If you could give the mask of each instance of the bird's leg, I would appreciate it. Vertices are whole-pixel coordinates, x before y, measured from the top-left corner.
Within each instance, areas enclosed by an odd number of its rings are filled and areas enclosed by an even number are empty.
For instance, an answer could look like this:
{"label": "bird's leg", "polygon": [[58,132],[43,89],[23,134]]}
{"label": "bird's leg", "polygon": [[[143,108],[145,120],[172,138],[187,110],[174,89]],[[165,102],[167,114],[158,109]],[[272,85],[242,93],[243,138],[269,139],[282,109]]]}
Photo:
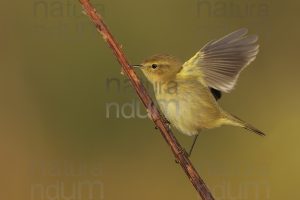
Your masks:
{"label": "bird's leg", "polygon": [[[199,135],[200,134],[198,134],[194,136],[193,141],[193,142],[188,153],[187,152],[188,157],[190,157],[192,153],[194,147],[196,143],[197,139]],[[175,163],[179,164],[177,163],[179,163],[177,159],[176,158]],[[186,152],[183,148],[182,151],[182,152]]]}
{"label": "bird's leg", "polygon": [[191,147],[190,148],[188,155],[190,157],[192,153],[194,147],[196,143],[197,139],[199,135],[200,134],[198,134],[194,136],[193,142]]}

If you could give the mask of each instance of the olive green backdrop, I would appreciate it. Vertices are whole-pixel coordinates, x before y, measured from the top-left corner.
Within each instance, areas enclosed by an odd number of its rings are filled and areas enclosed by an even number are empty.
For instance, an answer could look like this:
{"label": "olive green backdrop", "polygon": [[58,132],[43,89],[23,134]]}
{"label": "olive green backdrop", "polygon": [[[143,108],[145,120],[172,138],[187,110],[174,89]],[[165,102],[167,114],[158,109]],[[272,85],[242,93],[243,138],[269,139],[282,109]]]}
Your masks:
{"label": "olive green backdrop", "polygon": [[[82,12],[78,2],[69,0],[30,0],[30,1],[1,2],[0,55],[0,160],[0,198],[8,200],[57,200],[74,199],[78,200],[99,199],[111,200],[168,199],[200,199],[179,166],[175,162],[170,150],[151,121],[146,118],[144,109],[124,76],[120,75],[120,67],[110,50],[89,20]],[[192,158],[193,163],[218,200],[263,200],[296,199],[300,196],[299,187],[300,150],[299,117],[300,112],[299,75],[300,71],[299,64],[299,11],[300,3],[296,1],[246,0],[189,0],[181,1],[167,0],[137,1],[93,0],[96,7],[104,16],[106,22],[126,53],[130,62],[136,64],[146,57],[156,53],[170,53],[184,60],[188,59],[207,42],[220,37],[242,27],[248,27],[251,34],[259,34],[261,50],[256,60],[242,74],[235,90],[230,94],[224,95],[220,103],[225,109],[239,116],[267,133],[267,137],[262,138],[238,128],[226,127],[202,132]],[[175,133],[184,146],[190,145],[192,138]]]}

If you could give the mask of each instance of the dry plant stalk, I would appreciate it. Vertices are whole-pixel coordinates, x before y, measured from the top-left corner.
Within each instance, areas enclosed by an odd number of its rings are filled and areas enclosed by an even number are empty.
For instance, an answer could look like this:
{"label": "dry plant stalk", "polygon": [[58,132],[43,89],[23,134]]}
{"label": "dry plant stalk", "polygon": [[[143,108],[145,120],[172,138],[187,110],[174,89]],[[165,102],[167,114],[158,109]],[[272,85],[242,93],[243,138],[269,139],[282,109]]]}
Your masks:
{"label": "dry plant stalk", "polygon": [[160,131],[165,140],[171,148],[176,160],[180,165],[203,200],[214,200],[213,196],[204,182],[201,178],[189,159],[187,153],[181,146],[170,129],[168,124],[165,119],[154,105],[154,103],[134,71],[129,64],[120,46],[115,39],[104,22],[102,17],[96,11],[94,7],[90,4],[89,0],[79,0],[82,5],[84,10],[96,27],[112,50],[121,66],[123,71],[129,79],[136,92],[146,108],[152,120]]}

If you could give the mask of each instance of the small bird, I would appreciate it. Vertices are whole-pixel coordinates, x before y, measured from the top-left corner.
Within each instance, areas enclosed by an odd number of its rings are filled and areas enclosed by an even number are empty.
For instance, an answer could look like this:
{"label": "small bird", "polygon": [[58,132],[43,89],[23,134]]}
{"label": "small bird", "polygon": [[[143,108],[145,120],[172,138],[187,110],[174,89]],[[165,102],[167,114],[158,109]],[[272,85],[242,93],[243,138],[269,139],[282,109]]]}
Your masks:
{"label": "small bird", "polygon": [[208,43],[190,59],[184,63],[172,56],[164,54],[155,55],[145,60],[139,65],[133,66],[140,68],[146,77],[154,86],[155,96],[160,108],[170,123],[174,127],[184,134],[194,137],[193,143],[188,153],[190,156],[198,136],[202,130],[214,128],[224,125],[230,125],[244,128],[262,136],[266,135],[248,123],[233,115],[225,111],[218,105],[217,101],[221,96],[222,92],[228,93],[232,91],[242,70],[254,60],[259,50],[259,46],[257,43],[258,37],[255,35],[247,35],[248,29],[242,28],[225,36],[220,39],[212,41]]}

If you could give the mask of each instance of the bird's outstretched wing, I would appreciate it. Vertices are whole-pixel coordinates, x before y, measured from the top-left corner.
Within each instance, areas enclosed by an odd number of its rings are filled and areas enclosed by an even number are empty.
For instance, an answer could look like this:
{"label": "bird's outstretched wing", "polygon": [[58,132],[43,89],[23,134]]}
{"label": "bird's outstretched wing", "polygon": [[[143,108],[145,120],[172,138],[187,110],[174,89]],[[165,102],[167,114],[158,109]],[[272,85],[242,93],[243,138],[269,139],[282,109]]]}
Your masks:
{"label": "bird's outstretched wing", "polygon": [[183,68],[184,72],[200,70],[207,85],[207,86],[223,92],[230,92],[234,87],[241,71],[256,58],[256,56],[259,50],[259,45],[256,43],[259,38],[255,35],[247,36],[248,30],[243,28],[229,34],[218,40],[215,40],[208,43],[198,52],[191,59],[184,63]]}

